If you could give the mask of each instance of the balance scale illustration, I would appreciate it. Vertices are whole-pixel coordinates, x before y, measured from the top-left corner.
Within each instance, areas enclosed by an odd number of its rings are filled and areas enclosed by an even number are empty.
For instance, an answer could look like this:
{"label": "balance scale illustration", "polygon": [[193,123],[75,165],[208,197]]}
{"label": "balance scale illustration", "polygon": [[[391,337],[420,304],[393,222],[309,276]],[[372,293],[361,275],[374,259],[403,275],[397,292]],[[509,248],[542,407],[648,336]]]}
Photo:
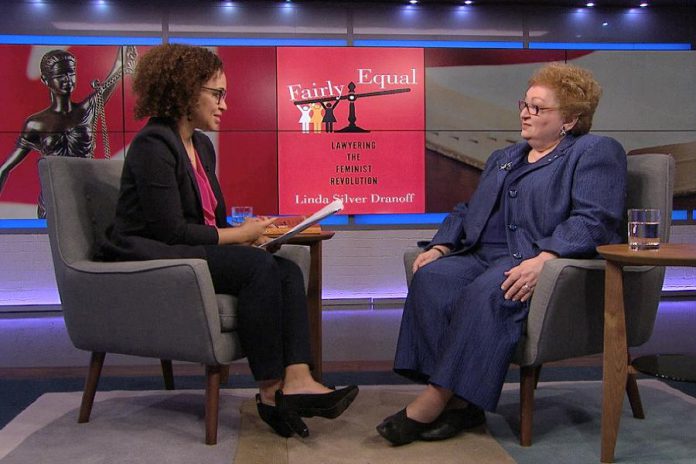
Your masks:
{"label": "balance scale illustration", "polygon": [[355,93],[356,86],[353,81],[348,84],[349,94],[337,97],[327,97],[316,99],[311,99],[296,101],[293,103],[297,105],[315,103],[339,101],[340,100],[349,100],[349,114],[348,118],[349,124],[345,127],[334,132],[343,133],[366,133],[371,131],[360,127],[356,124],[357,120],[355,106],[355,102],[360,98],[388,95],[410,92],[411,88],[402,88],[389,90],[360,93]]}

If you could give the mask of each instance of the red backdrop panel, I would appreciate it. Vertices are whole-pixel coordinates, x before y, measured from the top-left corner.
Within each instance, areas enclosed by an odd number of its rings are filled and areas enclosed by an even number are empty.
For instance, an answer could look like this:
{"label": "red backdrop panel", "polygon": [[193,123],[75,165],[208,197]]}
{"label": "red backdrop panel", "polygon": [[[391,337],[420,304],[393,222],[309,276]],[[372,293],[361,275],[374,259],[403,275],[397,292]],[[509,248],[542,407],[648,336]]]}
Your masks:
{"label": "red backdrop panel", "polygon": [[278,193],[276,115],[276,59],[274,47],[218,47],[217,52],[223,61],[228,84],[227,111],[223,116],[218,148],[218,173],[227,205],[252,205],[255,213],[273,215],[278,214]]}

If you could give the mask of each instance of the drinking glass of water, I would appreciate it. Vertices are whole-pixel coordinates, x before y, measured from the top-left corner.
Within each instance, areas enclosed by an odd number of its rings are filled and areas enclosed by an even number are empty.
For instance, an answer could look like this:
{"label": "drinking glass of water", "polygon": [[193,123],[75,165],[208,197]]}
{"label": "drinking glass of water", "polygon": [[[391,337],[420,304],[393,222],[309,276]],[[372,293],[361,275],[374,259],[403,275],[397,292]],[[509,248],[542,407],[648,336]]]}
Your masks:
{"label": "drinking glass of water", "polygon": [[660,226],[660,209],[628,209],[628,243],[631,250],[643,250],[658,249],[660,244],[659,232]]}
{"label": "drinking glass of water", "polygon": [[232,226],[238,226],[242,224],[246,218],[253,216],[253,207],[249,206],[233,206],[231,209],[231,222]]}

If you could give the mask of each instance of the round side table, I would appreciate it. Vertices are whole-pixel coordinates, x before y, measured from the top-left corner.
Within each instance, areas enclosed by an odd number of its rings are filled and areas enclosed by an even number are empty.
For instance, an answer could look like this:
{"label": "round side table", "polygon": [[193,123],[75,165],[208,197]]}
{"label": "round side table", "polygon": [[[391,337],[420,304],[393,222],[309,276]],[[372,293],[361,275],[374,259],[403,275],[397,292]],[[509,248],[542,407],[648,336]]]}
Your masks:
{"label": "round side table", "polygon": [[[624,264],[651,265],[696,266],[696,245],[690,244],[668,244],[662,244],[658,250],[643,250],[639,251],[629,250],[626,245],[611,245],[599,247],[599,251],[606,259]],[[696,357],[679,354],[658,354],[640,357],[633,360],[631,364],[635,369],[643,373],[666,379],[679,381],[696,382]]]}
{"label": "round side table", "polygon": [[620,419],[623,399],[628,379],[628,353],[626,334],[626,321],[623,290],[623,267],[627,265],[682,266],[696,266],[696,244],[678,244],[664,243],[656,250],[630,250],[627,244],[617,244],[598,246],[597,251],[606,261],[605,284],[604,333],[603,384],[601,439],[601,462],[614,462],[614,454]]}

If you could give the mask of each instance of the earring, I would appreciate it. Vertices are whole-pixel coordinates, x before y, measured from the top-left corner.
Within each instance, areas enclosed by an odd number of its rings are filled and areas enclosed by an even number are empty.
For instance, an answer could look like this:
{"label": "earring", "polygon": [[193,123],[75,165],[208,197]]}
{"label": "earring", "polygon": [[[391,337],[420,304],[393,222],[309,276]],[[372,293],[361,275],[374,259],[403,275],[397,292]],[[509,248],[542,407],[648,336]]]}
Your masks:
{"label": "earring", "polygon": [[566,126],[562,126],[561,130],[560,131],[560,136],[563,137],[567,135],[567,131],[565,127]]}

